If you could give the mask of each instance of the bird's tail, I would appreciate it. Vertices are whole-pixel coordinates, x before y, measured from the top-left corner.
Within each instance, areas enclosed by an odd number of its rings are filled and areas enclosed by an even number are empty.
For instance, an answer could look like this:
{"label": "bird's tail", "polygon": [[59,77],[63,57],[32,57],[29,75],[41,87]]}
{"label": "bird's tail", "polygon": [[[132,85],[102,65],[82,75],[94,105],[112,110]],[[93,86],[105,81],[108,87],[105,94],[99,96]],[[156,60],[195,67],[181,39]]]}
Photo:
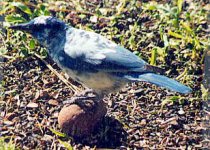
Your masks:
{"label": "bird's tail", "polygon": [[126,78],[130,80],[137,81],[144,81],[152,83],[162,87],[164,87],[177,92],[185,94],[189,93],[193,90],[192,89],[176,81],[165,76],[152,73],[145,73],[141,74],[134,74],[123,76]]}

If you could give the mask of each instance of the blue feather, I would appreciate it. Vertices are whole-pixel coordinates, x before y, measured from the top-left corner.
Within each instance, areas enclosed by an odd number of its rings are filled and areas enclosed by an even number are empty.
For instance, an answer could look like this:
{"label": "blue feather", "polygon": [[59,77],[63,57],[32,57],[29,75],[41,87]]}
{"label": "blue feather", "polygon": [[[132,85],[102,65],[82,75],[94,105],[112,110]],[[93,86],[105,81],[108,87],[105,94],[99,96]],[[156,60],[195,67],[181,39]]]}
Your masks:
{"label": "blue feather", "polygon": [[165,76],[160,75],[152,73],[147,73],[139,74],[135,73],[130,75],[125,75],[124,77],[130,80],[135,81],[144,81],[152,83],[162,87],[164,87],[177,92],[185,94],[189,93],[193,90],[192,89],[176,81]]}

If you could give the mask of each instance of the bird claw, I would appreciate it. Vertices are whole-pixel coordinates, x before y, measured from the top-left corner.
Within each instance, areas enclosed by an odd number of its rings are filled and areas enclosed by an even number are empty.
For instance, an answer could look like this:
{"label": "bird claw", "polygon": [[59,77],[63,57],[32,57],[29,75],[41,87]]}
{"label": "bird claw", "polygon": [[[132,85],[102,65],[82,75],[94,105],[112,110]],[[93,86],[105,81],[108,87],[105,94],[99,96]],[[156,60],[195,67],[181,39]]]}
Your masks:
{"label": "bird claw", "polygon": [[87,89],[79,93],[76,93],[75,96],[78,97],[91,97],[95,96],[96,98],[96,93],[93,93],[95,92],[91,89]]}
{"label": "bird claw", "polygon": [[76,95],[67,100],[63,102],[64,105],[69,104],[67,105],[75,104],[80,105],[78,106],[85,108],[83,107],[87,108],[87,107],[89,108],[93,106],[94,104],[98,99],[98,98],[97,94],[93,92],[94,91],[89,89],[87,90],[86,90],[80,93],[74,94]]}

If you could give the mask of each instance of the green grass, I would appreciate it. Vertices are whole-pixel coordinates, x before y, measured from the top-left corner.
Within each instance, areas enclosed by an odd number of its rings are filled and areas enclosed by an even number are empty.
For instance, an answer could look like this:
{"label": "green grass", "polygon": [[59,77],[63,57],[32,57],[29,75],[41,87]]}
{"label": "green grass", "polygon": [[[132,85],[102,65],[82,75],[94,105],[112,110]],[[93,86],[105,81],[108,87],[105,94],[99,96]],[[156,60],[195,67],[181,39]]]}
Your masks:
{"label": "green grass", "polygon": [[8,138],[2,137],[0,137],[0,150],[16,150],[15,145],[12,141],[12,139],[9,140],[9,142],[4,141]]}

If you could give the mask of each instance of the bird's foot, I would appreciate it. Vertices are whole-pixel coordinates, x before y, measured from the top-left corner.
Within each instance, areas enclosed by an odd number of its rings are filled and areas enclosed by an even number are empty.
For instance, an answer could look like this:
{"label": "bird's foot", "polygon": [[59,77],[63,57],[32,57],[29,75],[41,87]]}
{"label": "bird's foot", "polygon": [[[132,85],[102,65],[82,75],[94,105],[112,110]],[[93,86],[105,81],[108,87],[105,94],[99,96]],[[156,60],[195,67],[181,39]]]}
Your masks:
{"label": "bird's foot", "polygon": [[92,108],[99,99],[99,97],[93,90],[89,89],[86,90],[80,93],[76,93],[74,96],[67,100],[62,103],[66,105],[76,104],[83,108]]}
{"label": "bird's foot", "polygon": [[96,93],[91,89],[87,89],[79,93],[76,93],[74,97],[87,97],[92,98],[97,97],[97,93]]}

